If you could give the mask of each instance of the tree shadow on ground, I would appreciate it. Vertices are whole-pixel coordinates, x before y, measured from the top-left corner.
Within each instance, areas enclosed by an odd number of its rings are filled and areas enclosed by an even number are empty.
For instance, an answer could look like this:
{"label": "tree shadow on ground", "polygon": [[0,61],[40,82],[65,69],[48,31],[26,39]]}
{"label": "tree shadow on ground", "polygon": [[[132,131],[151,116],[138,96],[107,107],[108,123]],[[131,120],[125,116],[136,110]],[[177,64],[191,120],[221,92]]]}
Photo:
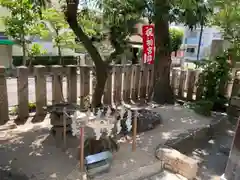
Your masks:
{"label": "tree shadow on ground", "polygon": [[[26,175],[25,179],[29,178],[34,179],[63,179],[71,172],[77,167],[78,161],[75,157],[77,157],[77,150],[78,140],[72,137],[67,139],[68,145],[72,145],[65,151],[62,147],[62,142],[57,142],[52,136],[49,132],[49,128],[42,128],[37,126],[33,129],[29,130],[26,132],[9,131],[0,141],[0,169],[7,170],[8,171],[0,173],[4,175],[8,172],[12,174],[16,171],[24,172]],[[19,175],[19,178],[15,180],[21,180]]]}
{"label": "tree shadow on ground", "polygon": [[29,178],[24,174],[20,172],[15,172],[12,170],[6,170],[0,169],[0,179],[3,180],[29,180]]}
{"label": "tree shadow on ground", "polygon": [[233,136],[234,132],[233,128],[226,128],[226,132],[225,133],[215,137],[216,138],[212,139],[205,143],[205,145],[202,144],[192,152],[191,156],[200,161],[199,165],[200,167],[199,171],[199,175],[200,179],[205,180],[207,180],[217,178],[219,179],[222,174],[224,173],[227,162],[232,140],[233,140]]}

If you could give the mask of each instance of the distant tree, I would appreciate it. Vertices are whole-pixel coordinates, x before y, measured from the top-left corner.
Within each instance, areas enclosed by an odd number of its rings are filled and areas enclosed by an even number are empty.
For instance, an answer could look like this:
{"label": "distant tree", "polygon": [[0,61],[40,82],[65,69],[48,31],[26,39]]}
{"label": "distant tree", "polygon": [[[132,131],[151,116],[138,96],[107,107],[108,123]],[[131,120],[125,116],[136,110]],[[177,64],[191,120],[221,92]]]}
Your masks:
{"label": "distant tree", "polygon": [[43,11],[43,18],[46,29],[50,30],[49,31],[49,35],[51,38],[55,48],[56,46],[58,50],[59,60],[59,64],[63,64],[62,59],[62,49],[64,48],[75,49],[75,36],[73,32],[69,27],[64,18],[64,13],[57,10],[53,8],[50,8]]}
{"label": "distant tree", "polygon": [[179,29],[175,28],[170,28],[169,33],[170,31],[171,48],[171,52],[173,52],[177,53],[178,49],[179,50],[182,43],[183,37],[183,31]]}
{"label": "distant tree", "polygon": [[6,34],[12,38],[18,44],[22,47],[23,57],[23,64],[25,65],[27,61],[29,46],[30,43],[31,45],[31,37],[36,35],[36,34],[40,35],[44,32],[40,31],[42,30],[42,26],[39,26],[38,21],[39,23],[39,15],[35,13],[35,11],[34,7],[30,1],[31,0],[17,0],[13,1],[7,0],[0,0],[0,5],[7,8],[10,12],[12,16],[6,17],[5,16],[4,20],[6,28]]}
{"label": "distant tree", "polygon": [[223,33],[224,39],[231,43],[231,48],[229,53],[231,54],[233,62],[234,64],[234,61],[239,61],[240,57],[240,7],[240,1],[238,0],[217,0],[219,1],[214,0],[216,8],[217,9],[212,18],[212,25],[216,25],[220,27]]}

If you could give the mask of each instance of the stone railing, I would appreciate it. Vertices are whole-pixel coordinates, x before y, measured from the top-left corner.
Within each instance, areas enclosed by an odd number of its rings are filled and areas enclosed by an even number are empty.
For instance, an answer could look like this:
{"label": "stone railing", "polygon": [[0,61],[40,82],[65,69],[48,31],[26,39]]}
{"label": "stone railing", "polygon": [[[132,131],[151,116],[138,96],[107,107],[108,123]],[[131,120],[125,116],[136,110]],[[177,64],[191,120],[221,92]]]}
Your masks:
{"label": "stone railing", "polygon": [[[73,103],[77,103],[83,106],[86,97],[90,97],[90,102],[92,96],[94,84],[95,84],[93,79],[94,69],[92,66],[78,66],[70,65],[65,67],[59,66],[53,66],[49,67],[41,66],[35,66],[31,71],[26,67],[22,66],[17,68],[17,77],[13,81],[17,81],[16,85],[12,85],[10,89],[7,84],[13,79],[9,79],[6,77],[5,68],[0,66],[0,124],[5,124],[9,119],[9,106],[13,103],[9,103],[11,98],[17,99],[16,103],[18,104],[17,112],[19,121],[22,121],[29,116],[29,102],[36,102],[36,116],[42,116],[46,114],[44,107],[49,103],[49,93],[52,96],[51,101],[53,105],[62,101]],[[103,98],[103,103],[107,105],[118,105],[123,101],[127,103],[141,99],[149,100],[149,92],[152,88],[154,83],[153,76],[153,65],[147,65],[142,67],[139,65],[114,65],[111,72],[108,77],[105,87]],[[201,99],[202,89],[196,85],[200,72],[196,70],[187,70],[173,69],[171,73],[171,85],[177,98],[189,101]],[[230,98],[233,83],[231,81],[228,85],[226,91],[226,96]],[[29,84],[29,75],[34,75],[36,81],[32,80],[33,84]],[[12,86],[17,86],[16,91],[16,95],[15,97],[10,93],[13,93]],[[29,95],[33,92],[35,100],[29,99]],[[64,82],[67,86],[62,86]],[[46,88],[50,86],[52,90]],[[60,80],[64,78],[65,82]],[[51,81],[47,80],[51,77]],[[78,100],[79,97],[80,103]]]}

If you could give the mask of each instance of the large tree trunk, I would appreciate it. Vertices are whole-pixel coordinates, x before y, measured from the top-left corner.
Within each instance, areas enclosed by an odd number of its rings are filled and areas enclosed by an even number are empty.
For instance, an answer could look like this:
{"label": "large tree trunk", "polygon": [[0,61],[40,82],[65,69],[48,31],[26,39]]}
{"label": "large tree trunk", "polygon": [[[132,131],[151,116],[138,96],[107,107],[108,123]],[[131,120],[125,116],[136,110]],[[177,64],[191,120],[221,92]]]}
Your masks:
{"label": "large tree trunk", "polygon": [[96,68],[96,80],[97,80],[95,89],[94,90],[92,106],[93,108],[100,107],[101,107],[102,103],[101,102],[102,96],[104,92],[104,88],[107,80],[108,74],[109,74],[107,68],[105,67],[101,68],[103,67],[100,67]]}
{"label": "large tree trunk", "polygon": [[67,8],[65,12],[66,19],[69,25],[79,40],[81,40],[84,46],[88,52],[92,59],[94,63],[96,68],[96,72],[97,82],[94,92],[92,107],[97,107],[101,106],[101,100],[107,78],[108,72],[108,64],[102,60],[102,59],[97,49],[87,35],[83,32],[82,28],[78,25],[77,18],[77,12],[79,1],[80,0],[67,0]]}
{"label": "large tree trunk", "polygon": [[174,102],[174,96],[173,91],[170,85],[170,78],[171,56],[170,38],[169,29],[169,8],[170,10],[169,2],[168,0],[164,0],[160,1],[159,0],[155,0],[154,4],[155,6],[156,13],[154,18],[155,26],[155,32],[156,50],[155,57],[154,76],[155,80],[153,96],[153,100],[158,103],[161,104],[173,104]]}

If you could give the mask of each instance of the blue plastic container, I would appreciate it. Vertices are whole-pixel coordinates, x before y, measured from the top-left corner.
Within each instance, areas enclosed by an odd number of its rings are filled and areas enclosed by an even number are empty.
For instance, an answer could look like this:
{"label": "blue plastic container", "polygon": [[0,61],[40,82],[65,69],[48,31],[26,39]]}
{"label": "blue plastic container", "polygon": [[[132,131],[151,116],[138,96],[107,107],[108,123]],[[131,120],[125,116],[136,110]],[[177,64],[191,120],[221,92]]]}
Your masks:
{"label": "blue plastic container", "polygon": [[85,165],[87,172],[87,173],[89,176],[93,176],[99,173],[108,172],[110,169],[112,163],[113,157],[112,153],[109,151],[104,151],[106,152],[97,153],[99,154],[90,155],[85,158]]}

